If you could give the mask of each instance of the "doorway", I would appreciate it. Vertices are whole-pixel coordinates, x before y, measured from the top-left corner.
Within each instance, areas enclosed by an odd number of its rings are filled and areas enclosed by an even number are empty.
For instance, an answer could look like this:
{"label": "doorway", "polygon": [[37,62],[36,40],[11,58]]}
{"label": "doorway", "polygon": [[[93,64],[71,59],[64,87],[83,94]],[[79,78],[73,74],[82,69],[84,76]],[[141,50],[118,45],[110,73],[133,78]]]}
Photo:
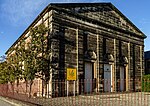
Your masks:
{"label": "doorway", "polygon": [[112,92],[112,65],[110,64],[104,64],[104,91],[107,92]]}
{"label": "doorway", "polygon": [[126,83],[125,78],[125,67],[121,66],[120,69],[120,91],[125,91],[125,81]]}
{"label": "doorway", "polygon": [[93,73],[93,64],[89,62],[86,62],[85,65],[85,75],[84,88],[84,92],[89,93],[87,92],[92,92],[92,87]]}

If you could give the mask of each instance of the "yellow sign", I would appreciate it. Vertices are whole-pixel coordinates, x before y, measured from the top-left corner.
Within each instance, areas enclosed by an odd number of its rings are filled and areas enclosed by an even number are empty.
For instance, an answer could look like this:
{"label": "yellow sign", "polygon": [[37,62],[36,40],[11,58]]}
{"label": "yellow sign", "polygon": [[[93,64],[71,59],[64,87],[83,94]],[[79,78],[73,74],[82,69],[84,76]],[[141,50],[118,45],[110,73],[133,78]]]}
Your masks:
{"label": "yellow sign", "polygon": [[77,79],[76,75],[77,77],[77,72],[76,68],[67,68],[67,80],[76,80]]}

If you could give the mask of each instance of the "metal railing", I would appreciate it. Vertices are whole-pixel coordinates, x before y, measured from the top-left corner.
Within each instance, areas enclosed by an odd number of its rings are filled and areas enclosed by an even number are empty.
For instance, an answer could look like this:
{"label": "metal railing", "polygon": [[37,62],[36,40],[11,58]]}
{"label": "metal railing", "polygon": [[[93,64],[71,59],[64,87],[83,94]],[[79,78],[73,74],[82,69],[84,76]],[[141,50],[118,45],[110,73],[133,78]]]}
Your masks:
{"label": "metal railing", "polygon": [[85,79],[83,80],[74,81],[58,80],[54,80],[44,85],[42,81],[40,80],[35,80],[30,90],[30,84],[23,82],[18,83],[20,84],[12,83],[4,84],[0,84],[0,95],[4,97],[7,97],[29,103],[33,105],[52,106],[149,106],[150,104],[150,80],[145,80],[141,81],[141,79],[132,79],[128,80],[128,82],[125,80],[117,80],[114,82],[107,80]]}

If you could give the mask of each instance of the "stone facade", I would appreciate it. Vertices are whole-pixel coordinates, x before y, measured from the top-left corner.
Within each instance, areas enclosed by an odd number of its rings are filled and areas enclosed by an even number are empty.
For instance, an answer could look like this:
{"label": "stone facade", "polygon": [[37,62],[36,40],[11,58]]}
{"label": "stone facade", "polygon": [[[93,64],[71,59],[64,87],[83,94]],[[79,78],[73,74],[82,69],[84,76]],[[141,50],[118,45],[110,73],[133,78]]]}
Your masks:
{"label": "stone facade", "polygon": [[[56,80],[66,80],[66,72],[67,68],[77,68],[77,73],[76,92],[79,93],[86,92],[90,92],[96,89],[96,92],[103,91],[108,91],[112,92],[121,91],[129,91],[138,89],[140,87],[136,87],[135,79],[141,79],[142,75],[144,71],[144,53],[144,38],[147,37],[116,8],[110,3],[73,3],[69,4],[51,4],[47,7],[43,11],[29,27],[33,27],[35,25],[41,22],[46,24],[50,28],[48,36],[50,36],[50,45],[52,53],[52,65],[53,69],[51,76],[52,76],[51,81]],[[82,79],[88,80],[88,77],[95,81],[90,85],[81,83]],[[14,44],[11,48],[18,42],[21,37],[26,35],[29,29],[28,28],[18,40]],[[92,86],[92,90],[86,89],[87,86]],[[73,81],[69,81],[70,88],[73,84]],[[65,86],[63,87],[66,91],[66,84],[57,86]],[[51,85],[53,90],[58,87]],[[11,53],[9,48],[7,54]],[[109,85],[104,81],[108,80]],[[93,74],[90,77],[89,72]],[[125,81],[121,82],[121,79]],[[120,82],[117,81],[120,80]]]}

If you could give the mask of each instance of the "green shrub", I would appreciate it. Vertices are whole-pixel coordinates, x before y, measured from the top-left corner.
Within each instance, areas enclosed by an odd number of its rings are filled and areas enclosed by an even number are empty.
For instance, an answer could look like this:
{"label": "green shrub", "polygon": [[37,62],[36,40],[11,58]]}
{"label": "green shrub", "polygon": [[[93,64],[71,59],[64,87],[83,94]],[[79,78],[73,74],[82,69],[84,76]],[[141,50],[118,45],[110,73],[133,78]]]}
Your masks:
{"label": "green shrub", "polygon": [[150,74],[148,75],[143,75],[142,82],[142,91],[146,92],[150,92]]}

